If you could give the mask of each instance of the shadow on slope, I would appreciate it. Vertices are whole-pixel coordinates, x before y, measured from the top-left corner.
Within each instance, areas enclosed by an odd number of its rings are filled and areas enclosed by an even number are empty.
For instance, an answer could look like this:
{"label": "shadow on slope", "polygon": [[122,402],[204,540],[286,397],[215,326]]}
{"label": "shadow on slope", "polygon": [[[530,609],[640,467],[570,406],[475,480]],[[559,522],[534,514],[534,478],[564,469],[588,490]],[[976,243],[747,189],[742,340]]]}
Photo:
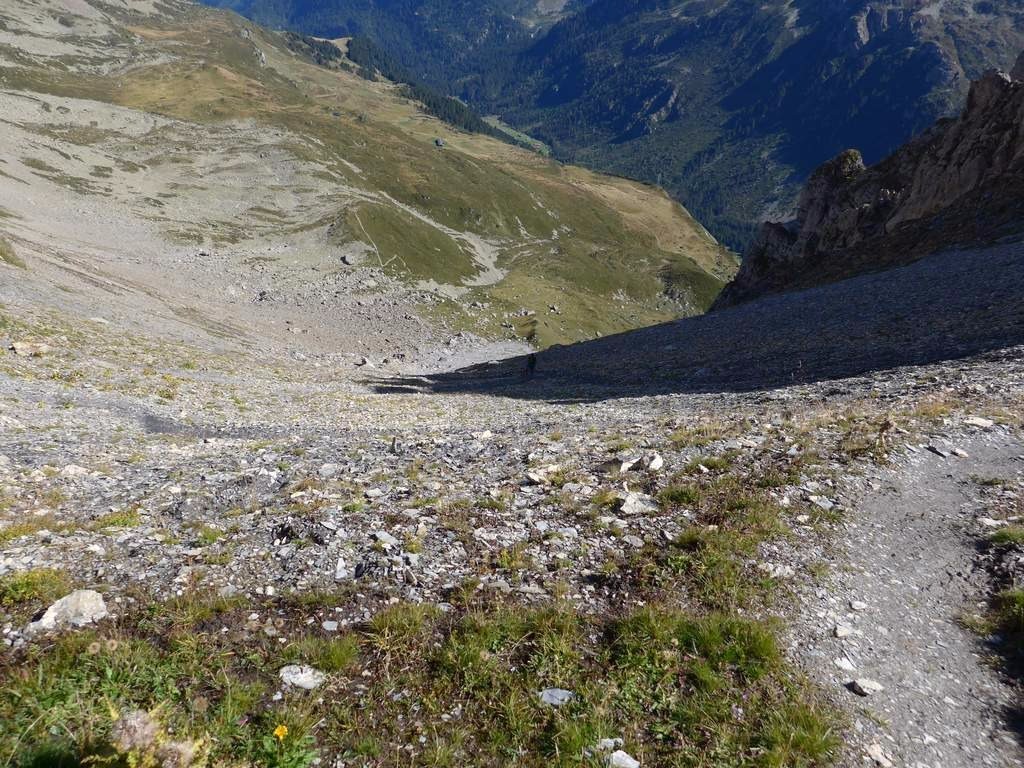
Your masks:
{"label": "shadow on slope", "polygon": [[518,399],[577,402],[678,393],[744,392],[854,376],[905,365],[918,365],[988,353],[1024,343],[1024,243],[1016,242],[981,249],[943,252],[902,267],[807,290],[777,295],[725,310],[565,347],[555,347],[538,354],[532,376],[528,357],[519,357],[437,374],[365,381],[378,393],[440,392],[449,393],[481,393]]}

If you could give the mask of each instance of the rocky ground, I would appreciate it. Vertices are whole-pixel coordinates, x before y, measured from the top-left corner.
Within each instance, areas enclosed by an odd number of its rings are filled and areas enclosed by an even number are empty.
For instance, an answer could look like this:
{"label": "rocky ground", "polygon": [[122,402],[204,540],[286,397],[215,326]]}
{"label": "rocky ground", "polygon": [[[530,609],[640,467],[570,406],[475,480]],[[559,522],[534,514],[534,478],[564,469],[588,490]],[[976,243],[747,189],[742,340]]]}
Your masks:
{"label": "rocky ground", "polygon": [[[132,333],[100,320],[74,320],[51,309],[5,301],[0,389],[0,578],[5,579],[3,637],[13,664],[44,664],[38,633],[64,620],[42,610],[73,587],[98,591],[114,619],[100,620],[99,638],[135,637],[153,606],[219,598],[247,608],[222,620],[234,643],[272,643],[258,666],[273,675],[287,661],[317,661],[296,651],[315,637],[364,637],[376,618],[402,606],[439,607],[443,616],[462,617],[504,606],[532,612],[556,607],[583,622],[602,622],[656,608],[695,617],[720,612],[767,622],[781,616],[790,665],[778,685],[791,686],[804,668],[824,696],[814,706],[847,735],[846,760],[913,765],[1015,764],[1020,752],[1002,712],[1017,694],[986,662],[982,642],[958,624],[996,589],[973,564],[981,517],[997,515],[972,501],[984,488],[970,479],[1017,474],[1024,363],[1019,348],[987,349],[961,360],[863,371],[855,378],[803,381],[784,388],[680,386],[681,392],[644,394],[642,386],[616,391],[609,377],[566,397],[585,347],[542,354],[532,379],[527,359],[492,367],[487,387],[451,387],[451,382],[479,382],[480,372],[382,382],[380,374],[314,357],[211,349]],[[671,755],[733,749],[714,736],[666,751],[643,718],[619,722],[614,701],[601,738],[626,738],[622,751],[646,764],[698,764]],[[390,758],[361,751],[339,726],[305,725],[325,756],[359,764],[391,764]],[[423,764],[438,764],[401,719],[358,726]],[[765,308],[754,305],[680,323],[731,330]],[[872,321],[891,345],[915,349],[910,327]],[[394,673],[376,646],[361,674],[394,685]],[[546,672],[523,684],[573,692],[573,677]],[[799,302],[813,316],[816,301],[832,302],[835,286],[773,302]],[[810,729],[824,751],[797,749],[799,765],[825,761],[824,727]],[[320,663],[334,692],[361,677]],[[271,686],[253,710],[270,719],[282,696]],[[528,738],[516,752],[529,764],[552,756]],[[33,706],[14,708],[19,730],[35,733]],[[882,689],[865,698],[852,690],[854,679]],[[741,685],[733,707],[758,697]],[[126,698],[149,706],[155,700],[136,691]],[[754,742],[768,732],[750,719]],[[990,324],[994,339],[1011,326]]]}
{"label": "rocky ground", "polygon": [[[1019,241],[931,256],[906,267],[534,355],[519,332],[526,303],[562,323],[565,295],[537,293],[540,283],[518,256],[508,263],[531,278],[507,300],[465,297],[466,308],[497,323],[458,331],[438,292],[376,267],[366,252],[327,239],[337,207],[390,193],[344,184],[353,158],[393,160],[362,113],[402,126],[433,153],[433,133],[409,105],[386,102],[387,86],[346,79],[348,134],[321,113],[325,140],[367,139],[338,150],[329,182],[322,160],[295,149],[297,123],[158,117],[163,97],[224,111],[223,94],[254,104],[230,57],[208,68],[202,29],[151,26],[115,36],[112,6],[75,0],[62,23],[50,3],[6,9],[0,44],[17,62],[2,73],[0,220],[0,760],[6,765],[266,766],[813,766],[831,763],[928,766],[1011,765],[1019,761],[1013,675],[1024,625],[1020,469],[1024,356],[1024,249]],[[567,215],[591,221],[577,196],[596,194],[655,240],[687,235],[680,210],[637,188],[558,173],[556,186]],[[267,87],[285,87],[258,62],[268,59],[322,96],[339,82],[267,45],[261,59],[231,20],[205,28],[244,50],[243,69]],[[188,88],[129,87],[155,48],[177,55],[196,54]],[[580,306],[576,338],[627,325],[598,314],[635,311],[618,299]],[[456,135],[440,163],[462,179],[481,157],[476,138]],[[72,96],[107,65],[114,49],[121,58],[105,104]],[[46,97],[34,97],[23,70],[55,56],[68,66],[48,67]],[[445,212],[440,181],[418,203]],[[131,3],[153,25],[162,4]]]}

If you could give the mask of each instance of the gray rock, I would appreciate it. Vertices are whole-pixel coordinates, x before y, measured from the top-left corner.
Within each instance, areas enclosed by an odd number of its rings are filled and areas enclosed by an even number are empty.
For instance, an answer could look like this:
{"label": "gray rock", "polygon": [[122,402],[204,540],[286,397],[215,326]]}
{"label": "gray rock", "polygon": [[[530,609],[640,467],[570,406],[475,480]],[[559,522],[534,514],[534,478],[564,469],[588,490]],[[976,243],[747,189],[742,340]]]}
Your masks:
{"label": "gray rock", "polygon": [[319,687],[326,679],[326,675],[322,672],[312,667],[304,665],[289,665],[279,669],[279,677],[286,686],[301,688],[307,690],[313,690]]}
{"label": "gray rock", "polygon": [[560,707],[574,700],[576,696],[573,692],[559,688],[548,688],[540,691],[538,695],[542,703],[546,704],[553,707]]}
{"label": "gray rock", "polygon": [[66,628],[84,626],[106,618],[109,614],[102,595],[94,590],[78,590],[54,602],[39,620],[28,625],[26,632],[32,634]]}
{"label": "gray rock", "polygon": [[608,768],[640,768],[640,762],[621,749],[614,752],[608,756],[607,761]]}
{"label": "gray rock", "polygon": [[623,500],[620,512],[626,515],[646,515],[658,511],[658,504],[651,496],[636,492],[628,492]]}
{"label": "gray rock", "polygon": [[872,679],[868,678],[858,678],[851,681],[848,686],[851,691],[860,696],[867,697],[880,692],[884,690],[884,686]]}

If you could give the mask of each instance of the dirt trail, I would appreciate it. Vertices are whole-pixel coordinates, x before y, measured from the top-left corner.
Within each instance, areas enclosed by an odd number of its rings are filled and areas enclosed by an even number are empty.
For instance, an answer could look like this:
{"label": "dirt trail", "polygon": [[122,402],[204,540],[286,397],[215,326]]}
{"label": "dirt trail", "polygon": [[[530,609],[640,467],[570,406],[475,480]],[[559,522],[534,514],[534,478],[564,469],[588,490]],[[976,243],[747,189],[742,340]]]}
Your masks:
{"label": "dirt trail", "polygon": [[[805,651],[814,675],[854,710],[853,731],[845,762],[857,765],[864,754],[871,754],[875,763],[934,768],[962,766],[1012,766],[1024,764],[1024,751],[1006,719],[1017,693],[984,658],[985,648],[980,639],[960,625],[959,618],[983,605],[989,587],[986,573],[976,565],[975,543],[983,534],[977,521],[986,511],[978,496],[978,477],[1012,477],[1024,470],[1024,445],[1006,433],[988,430],[934,445],[960,448],[967,456],[940,456],[924,446],[904,456],[894,468],[867,481],[866,493],[850,513],[847,535],[836,556],[834,588],[820,591],[809,618],[814,639]],[[862,700],[841,686],[863,677],[879,682],[885,689]]]}

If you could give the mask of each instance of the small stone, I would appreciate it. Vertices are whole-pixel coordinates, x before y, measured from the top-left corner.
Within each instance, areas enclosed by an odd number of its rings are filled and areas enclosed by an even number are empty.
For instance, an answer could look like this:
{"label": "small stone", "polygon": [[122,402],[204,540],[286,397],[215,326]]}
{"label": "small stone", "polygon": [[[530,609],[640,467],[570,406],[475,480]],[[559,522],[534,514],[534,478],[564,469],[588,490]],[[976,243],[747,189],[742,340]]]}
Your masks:
{"label": "small stone", "polygon": [[300,688],[307,690],[313,690],[322,685],[326,678],[326,675],[320,671],[312,667],[304,665],[289,665],[279,669],[279,674],[280,678],[285,685]]}
{"label": "small stone", "polygon": [[969,426],[972,426],[984,429],[990,428],[994,426],[994,421],[986,418],[975,416],[969,416],[964,419],[964,423]]}
{"label": "small stone", "polygon": [[645,545],[643,539],[638,536],[634,535],[628,535],[623,537],[623,541],[631,546],[635,548],[641,548]]}
{"label": "small stone", "polygon": [[52,347],[44,343],[24,342],[15,342],[11,344],[10,349],[16,356],[31,357],[39,357],[48,354],[52,351]]}
{"label": "small stone", "polygon": [[868,605],[862,601],[852,600],[849,604],[851,610],[858,612],[865,611],[868,607]]}
{"label": "small stone", "polygon": [[398,539],[384,531],[376,531],[372,533],[373,538],[386,549],[390,549],[397,548],[400,543]]}
{"label": "small stone", "polygon": [[619,470],[620,474],[624,474],[635,469],[640,464],[642,457],[637,456],[628,458],[622,461]]}
{"label": "small stone", "polygon": [[634,492],[628,492],[622,502],[621,513],[628,515],[643,515],[658,511],[658,506],[656,502],[652,497],[645,494]]}
{"label": "small stone", "polygon": [[382,497],[384,494],[383,490],[376,488],[365,490],[364,494],[367,499],[376,499]]}
{"label": "small stone", "polygon": [[833,635],[837,638],[845,638],[853,634],[853,629],[847,625],[839,624],[834,627],[833,631]]}
{"label": "small stone", "polygon": [[608,768],[640,768],[640,762],[624,751],[620,749],[608,756],[607,761]]}
{"label": "small stone", "polygon": [[547,688],[539,691],[539,696],[542,703],[554,707],[560,707],[572,701],[576,696],[573,692],[559,688]]}
{"label": "small stone", "polygon": [[833,502],[826,497],[813,495],[809,497],[809,501],[816,506],[825,511],[831,511],[835,506]]}
{"label": "small stone", "polygon": [[662,469],[665,463],[663,458],[659,453],[654,453],[649,456],[648,461],[647,468],[649,471],[656,472]]}
{"label": "small stone", "polygon": [[963,449],[958,447],[954,447],[951,451],[952,454],[960,458],[969,458],[969,454]]}
{"label": "small stone", "polygon": [[756,567],[770,577],[778,579],[789,579],[794,577],[796,573],[793,567],[784,564],[768,563],[759,563]]}
{"label": "small stone", "polygon": [[330,620],[328,621],[323,621],[321,625],[324,630],[328,632],[337,632],[339,628],[339,622]]}
{"label": "small stone", "polygon": [[25,632],[31,634],[70,627],[79,627],[93,623],[108,616],[109,614],[102,595],[98,592],[91,590],[77,590],[53,603],[39,620],[29,624]]}
{"label": "small stone", "polygon": [[867,753],[870,759],[876,764],[882,768],[892,768],[893,764],[892,762],[882,749],[881,745],[877,743],[872,743],[867,749]]}
{"label": "small stone", "polygon": [[860,678],[852,680],[848,685],[849,689],[856,694],[863,697],[867,697],[884,690],[883,686],[875,680],[868,678]]}
{"label": "small stone", "polygon": [[347,567],[345,560],[340,557],[337,561],[334,572],[334,577],[335,581],[343,581],[347,579],[351,576],[351,572]]}
{"label": "small stone", "polygon": [[833,663],[842,671],[851,672],[855,671],[855,666],[852,661],[845,657],[836,658]]}

